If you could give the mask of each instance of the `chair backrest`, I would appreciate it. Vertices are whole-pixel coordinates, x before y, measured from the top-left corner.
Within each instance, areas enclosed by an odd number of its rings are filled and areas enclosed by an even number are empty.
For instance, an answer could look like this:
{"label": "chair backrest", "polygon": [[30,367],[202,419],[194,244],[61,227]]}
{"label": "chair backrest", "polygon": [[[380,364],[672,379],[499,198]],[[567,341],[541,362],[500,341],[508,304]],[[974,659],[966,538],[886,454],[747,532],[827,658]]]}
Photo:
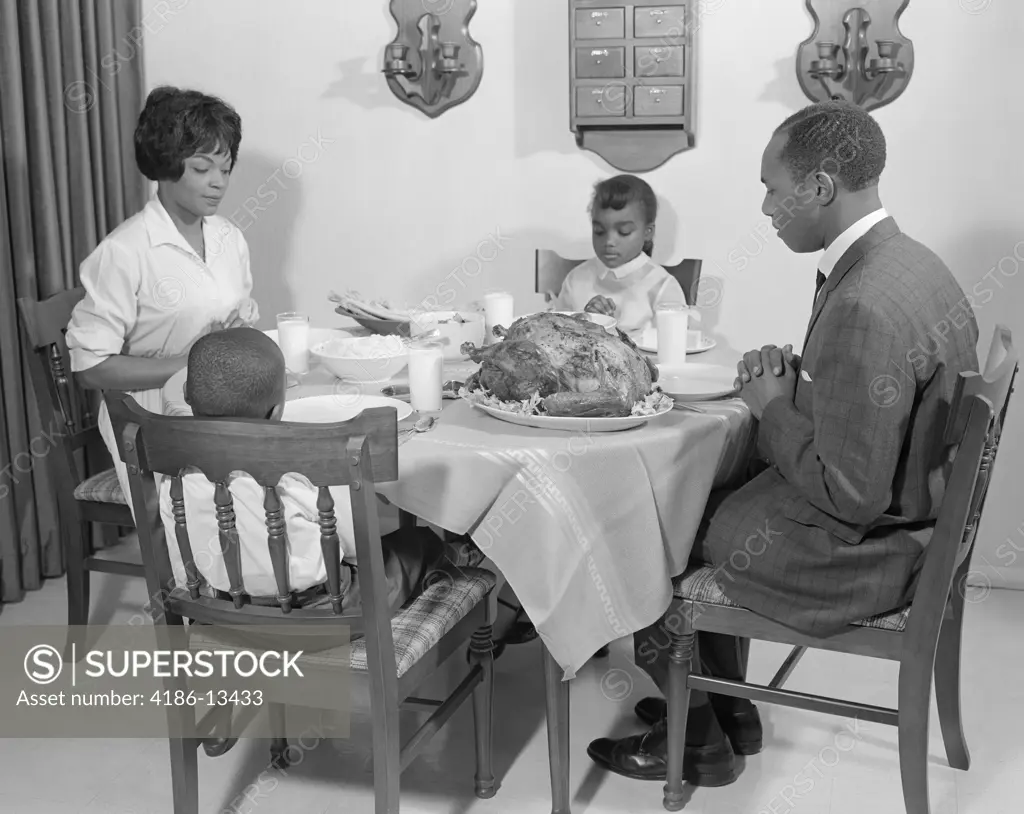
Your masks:
{"label": "chair backrest", "polygon": [[[265,625],[308,622],[348,624],[351,635],[361,634],[370,621],[390,638],[390,613],[380,540],[375,484],[398,479],[397,411],[392,408],[370,408],[349,421],[326,424],[302,424],[256,420],[160,416],[145,410],[127,393],[108,391],[105,396],[120,454],[127,466],[132,503],[137,518],[158,507],[153,473],[170,477],[175,542],[165,542],[152,530],[161,526],[159,516],[138,525],[145,572],[155,608],[207,623],[225,625]],[[289,545],[277,487],[282,475],[301,473],[318,489],[320,540],[331,603],[331,608],[295,608],[289,583]],[[241,549],[228,475],[237,471],[246,472],[263,487],[268,546],[277,588],[278,608],[252,605],[243,583]],[[187,524],[181,471],[194,466],[214,484],[219,546],[230,584],[228,600],[200,595],[201,583]],[[360,579],[362,614],[343,612],[342,604],[348,584],[341,562],[341,549],[330,486],[349,486]],[[177,544],[187,576],[187,585],[171,591],[175,581],[166,545]]]}
{"label": "chair backrest", "polygon": [[[994,466],[1002,429],[1019,364],[1018,354],[1013,347],[1011,333],[1005,326],[997,326],[993,344],[1000,352],[990,356],[984,373],[968,372],[959,374],[949,412],[946,441],[956,445],[956,452],[933,533],[926,553],[908,626],[908,635],[929,641],[938,634],[952,588],[959,594],[954,596],[954,604],[961,606],[972,552]],[[949,435],[952,428],[958,435]]]}
{"label": "chair backrest", "polygon": [[19,298],[18,303],[22,333],[29,349],[29,370],[44,432],[56,437],[64,452],[61,458],[61,476],[69,478],[72,489],[83,480],[83,472],[74,453],[85,446],[98,451],[104,448],[89,394],[76,385],[71,374],[65,335],[74,308],[85,295],[84,288],[78,287],[39,301],[29,298]]}
{"label": "chair backrest", "polygon": [[[535,266],[535,291],[544,295],[548,303],[556,297],[571,270],[587,261],[563,258],[552,250],[538,249],[536,253]],[[666,271],[678,281],[683,291],[687,305],[696,306],[702,263],[700,259],[685,259],[675,266],[665,266]]]}

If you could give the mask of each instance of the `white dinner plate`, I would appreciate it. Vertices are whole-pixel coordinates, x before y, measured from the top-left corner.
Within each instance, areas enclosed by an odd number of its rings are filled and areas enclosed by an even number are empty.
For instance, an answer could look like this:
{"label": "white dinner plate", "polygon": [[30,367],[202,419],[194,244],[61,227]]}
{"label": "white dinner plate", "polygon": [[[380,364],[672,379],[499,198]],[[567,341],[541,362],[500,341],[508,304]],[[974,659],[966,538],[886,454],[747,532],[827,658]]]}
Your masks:
{"label": "white dinner plate", "polygon": [[666,394],[679,401],[709,401],[734,395],[736,391],[734,385],[737,374],[736,368],[726,366],[688,362],[683,365],[669,368],[658,364],[659,376],[657,384]]}
{"label": "white dinner plate", "polygon": [[[716,341],[704,335],[700,344],[696,346],[688,347],[687,352],[688,355],[703,353],[712,349],[718,345]],[[657,353],[657,342],[656,336],[649,341],[640,341],[636,342],[638,348],[643,351],[650,353]]]}
{"label": "white dinner plate", "polygon": [[599,417],[595,418],[564,416],[522,415],[473,402],[469,402],[475,407],[498,419],[517,425],[536,428],[580,432],[614,432],[631,429],[642,425],[653,419],[672,411],[672,403],[667,404],[655,415],[647,416]]}
{"label": "white dinner plate", "polygon": [[314,423],[329,423],[350,420],[364,410],[379,407],[396,407],[399,422],[410,416],[413,411],[410,405],[400,400],[380,396],[340,393],[336,395],[313,396],[293,400],[286,403],[282,418],[285,422]]}

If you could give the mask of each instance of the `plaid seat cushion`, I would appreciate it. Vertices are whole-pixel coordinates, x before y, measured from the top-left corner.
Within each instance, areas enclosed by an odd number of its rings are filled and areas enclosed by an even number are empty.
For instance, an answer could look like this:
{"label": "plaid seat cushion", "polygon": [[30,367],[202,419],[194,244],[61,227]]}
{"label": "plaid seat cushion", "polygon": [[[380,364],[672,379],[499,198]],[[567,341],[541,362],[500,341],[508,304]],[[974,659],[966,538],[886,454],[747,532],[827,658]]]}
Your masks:
{"label": "plaid seat cushion", "polygon": [[[496,576],[486,569],[464,568],[457,571],[435,571],[426,588],[403,607],[392,619],[392,632],[398,677],[404,675],[449,631],[483,600],[496,583]],[[304,654],[296,663],[323,667],[340,666],[345,649],[340,647]],[[233,645],[220,641],[214,636],[209,635],[209,626],[190,626],[190,648],[216,646],[222,649],[233,649]],[[366,639],[361,637],[349,645],[349,669],[364,673],[367,669]]]}
{"label": "plaid seat cushion", "polygon": [[83,481],[74,491],[75,500],[104,503],[114,503],[128,505],[120,485],[115,470],[111,468],[103,471]]}
{"label": "plaid seat cushion", "polygon": [[[740,607],[728,599],[717,583],[714,577],[715,569],[708,567],[697,567],[689,570],[674,581],[674,593],[676,597],[693,601],[697,603],[733,607]],[[852,623],[856,626],[875,628],[901,632],[905,629],[910,610],[910,604],[901,609]]]}

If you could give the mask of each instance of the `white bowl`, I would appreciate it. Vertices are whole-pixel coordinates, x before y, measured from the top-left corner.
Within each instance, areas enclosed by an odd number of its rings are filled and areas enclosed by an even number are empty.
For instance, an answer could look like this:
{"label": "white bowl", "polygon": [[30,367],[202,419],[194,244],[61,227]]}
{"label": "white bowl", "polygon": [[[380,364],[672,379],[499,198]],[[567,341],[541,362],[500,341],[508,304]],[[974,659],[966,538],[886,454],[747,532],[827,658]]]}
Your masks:
{"label": "white bowl", "polygon": [[[316,345],[326,342],[336,338],[347,338],[352,336],[351,332],[341,329],[315,328],[311,327],[309,330],[309,346],[310,350]],[[271,338],[275,343],[279,344],[278,333],[278,329],[264,330],[265,335]]]}
{"label": "white bowl", "polygon": [[[485,322],[483,313],[471,311],[435,311],[418,313],[414,316],[411,329],[414,334],[436,328],[441,332],[436,341],[443,345],[443,352],[445,360],[461,360],[467,358],[461,351],[462,343],[469,342],[477,346],[483,346],[485,337]],[[456,314],[465,322],[455,322]]]}
{"label": "white bowl", "polygon": [[397,336],[372,335],[365,337],[334,338],[311,347],[311,354],[336,377],[355,382],[376,383],[387,382],[404,369],[408,362],[408,351],[404,342]]}

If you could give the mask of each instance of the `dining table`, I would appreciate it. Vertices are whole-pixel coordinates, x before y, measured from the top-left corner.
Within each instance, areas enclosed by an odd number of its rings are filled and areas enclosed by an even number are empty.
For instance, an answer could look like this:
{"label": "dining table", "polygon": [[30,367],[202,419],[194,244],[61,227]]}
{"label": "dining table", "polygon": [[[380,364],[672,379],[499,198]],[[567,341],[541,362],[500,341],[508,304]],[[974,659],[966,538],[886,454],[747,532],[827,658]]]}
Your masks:
{"label": "dining table", "polygon": [[[593,421],[581,420],[569,431],[523,426],[500,420],[460,398],[445,399],[429,431],[401,433],[398,481],[377,486],[378,493],[400,509],[449,532],[469,535],[509,584],[542,639],[553,814],[569,813],[569,693],[571,680],[602,646],[650,626],[666,612],[672,599],[673,578],[684,572],[704,508],[712,490],[736,483],[745,470],[754,443],[756,424],[743,400],[733,397],[707,401],[687,402],[632,429],[615,432],[596,432]],[[409,386],[405,370],[386,382],[364,383],[339,380],[311,355],[309,368],[287,392],[287,401],[330,396],[349,413],[366,396],[380,397],[382,388]],[[191,415],[182,393],[187,371],[181,370],[163,388],[165,415]],[[459,359],[444,363],[443,379],[464,382],[478,365]],[[688,360],[735,367],[738,355],[726,349],[713,349]],[[399,430],[411,428],[419,416],[415,412],[399,423]]]}

